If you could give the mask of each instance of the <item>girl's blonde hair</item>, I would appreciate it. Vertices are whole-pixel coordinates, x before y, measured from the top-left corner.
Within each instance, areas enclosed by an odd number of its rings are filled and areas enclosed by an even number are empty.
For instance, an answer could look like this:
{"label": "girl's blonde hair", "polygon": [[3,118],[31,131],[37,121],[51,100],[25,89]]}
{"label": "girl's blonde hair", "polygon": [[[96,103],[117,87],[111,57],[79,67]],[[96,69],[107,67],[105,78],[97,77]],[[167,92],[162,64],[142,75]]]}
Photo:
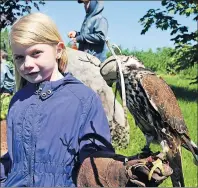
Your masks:
{"label": "girl's blonde hair", "polygon": [[[41,13],[34,13],[24,16],[14,23],[14,24],[11,29],[9,38],[11,46],[13,44],[18,44],[26,46],[26,45],[29,46],[41,43],[43,44],[56,45],[60,42],[64,42],[63,41],[54,22],[46,15]],[[67,59],[66,48],[64,47],[61,58],[59,59],[58,64],[59,71],[63,74],[65,71],[67,63]],[[20,89],[25,85],[27,81],[23,78],[20,75],[16,69],[16,65],[15,67],[16,88],[17,92]]]}

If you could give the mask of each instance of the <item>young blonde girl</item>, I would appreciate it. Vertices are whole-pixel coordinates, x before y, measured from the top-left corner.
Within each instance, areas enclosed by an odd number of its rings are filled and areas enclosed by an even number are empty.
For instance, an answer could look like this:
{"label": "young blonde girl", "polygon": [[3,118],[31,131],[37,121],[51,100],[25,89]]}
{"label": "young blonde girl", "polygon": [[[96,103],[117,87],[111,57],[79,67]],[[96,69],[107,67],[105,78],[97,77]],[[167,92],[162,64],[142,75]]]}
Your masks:
{"label": "young blonde girl", "polygon": [[[10,42],[13,54],[13,58],[16,69],[16,75],[17,91],[11,101],[7,118],[8,153],[1,157],[1,186],[26,187],[32,187],[81,186],[94,186],[98,185],[109,186],[113,185],[103,181],[105,177],[110,182],[117,182],[117,186],[124,186],[129,182],[129,177],[123,162],[117,161],[111,157],[116,156],[110,142],[111,142],[109,126],[100,100],[97,94],[83,84],[69,73],[65,73],[65,69],[67,65],[67,56],[65,47],[62,39],[58,32],[56,27],[52,20],[46,15],[39,13],[33,13],[21,18],[12,26],[10,34]],[[161,183],[167,176],[157,174],[160,179],[157,184]],[[150,171],[142,172],[139,167],[141,173],[145,176]],[[91,171],[96,168],[97,170],[96,174]],[[96,181],[95,174],[100,181]],[[114,175],[111,178],[109,173]],[[126,157],[121,157],[123,161]],[[152,178],[153,182],[157,179]],[[113,180],[116,176],[116,181]],[[109,169],[108,173],[106,169]]]}

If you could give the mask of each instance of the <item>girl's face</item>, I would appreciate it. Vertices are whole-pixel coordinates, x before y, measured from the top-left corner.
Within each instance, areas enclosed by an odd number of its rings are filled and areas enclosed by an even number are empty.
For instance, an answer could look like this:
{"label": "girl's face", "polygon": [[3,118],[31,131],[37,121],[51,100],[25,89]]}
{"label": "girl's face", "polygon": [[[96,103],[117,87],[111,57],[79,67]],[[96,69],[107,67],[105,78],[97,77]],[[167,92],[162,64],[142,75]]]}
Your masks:
{"label": "girl's face", "polygon": [[58,70],[58,66],[57,59],[60,58],[62,51],[62,46],[60,43],[56,46],[54,46],[46,44],[37,44],[30,46],[24,46],[17,44],[12,44],[13,58],[17,69],[20,75],[25,79],[31,83],[38,83],[45,80],[54,81],[58,80],[60,75],[60,73]]}

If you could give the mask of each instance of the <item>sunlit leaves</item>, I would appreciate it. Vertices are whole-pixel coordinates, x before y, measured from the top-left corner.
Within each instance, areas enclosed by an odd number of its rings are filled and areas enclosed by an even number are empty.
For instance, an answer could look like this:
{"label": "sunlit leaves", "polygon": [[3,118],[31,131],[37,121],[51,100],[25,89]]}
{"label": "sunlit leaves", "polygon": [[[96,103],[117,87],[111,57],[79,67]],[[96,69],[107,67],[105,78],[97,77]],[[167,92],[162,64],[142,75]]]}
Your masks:
{"label": "sunlit leaves", "polygon": [[192,0],[185,0],[187,1],[179,0],[162,0],[161,3],[165,10],[155,9],[157,10],[151,9],[147,11],[147,12],[139,21],[143,27],[141,34],[144,34],[154,25],[158,28],[162,30],[170,30],[170,35],[174,36],[171,40],[173,41],[175,45],[174,62],[174,66],[175,70],[180,70],[188,68],[195,65],[198,61],[197,54],[197,45],[198,33],[197,31],[191,32],[190,33],[187,26],[185,26],[181,25],[174,17],[175,14],[188,17],[190,16],[192,17],[192,21],[198,21],[198,5],[196,1]]}

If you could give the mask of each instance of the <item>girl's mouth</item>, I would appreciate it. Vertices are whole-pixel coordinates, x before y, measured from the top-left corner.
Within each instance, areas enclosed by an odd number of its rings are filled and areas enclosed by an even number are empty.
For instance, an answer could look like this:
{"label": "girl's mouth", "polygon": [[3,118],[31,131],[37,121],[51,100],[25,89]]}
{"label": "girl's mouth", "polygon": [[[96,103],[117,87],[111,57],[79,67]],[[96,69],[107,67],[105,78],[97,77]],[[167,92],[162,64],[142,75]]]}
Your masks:
{"label": "girl's mouth", "polygon": [[39,73],[37,72],[32,72],[25,75],[29,76],[33,76]]}

